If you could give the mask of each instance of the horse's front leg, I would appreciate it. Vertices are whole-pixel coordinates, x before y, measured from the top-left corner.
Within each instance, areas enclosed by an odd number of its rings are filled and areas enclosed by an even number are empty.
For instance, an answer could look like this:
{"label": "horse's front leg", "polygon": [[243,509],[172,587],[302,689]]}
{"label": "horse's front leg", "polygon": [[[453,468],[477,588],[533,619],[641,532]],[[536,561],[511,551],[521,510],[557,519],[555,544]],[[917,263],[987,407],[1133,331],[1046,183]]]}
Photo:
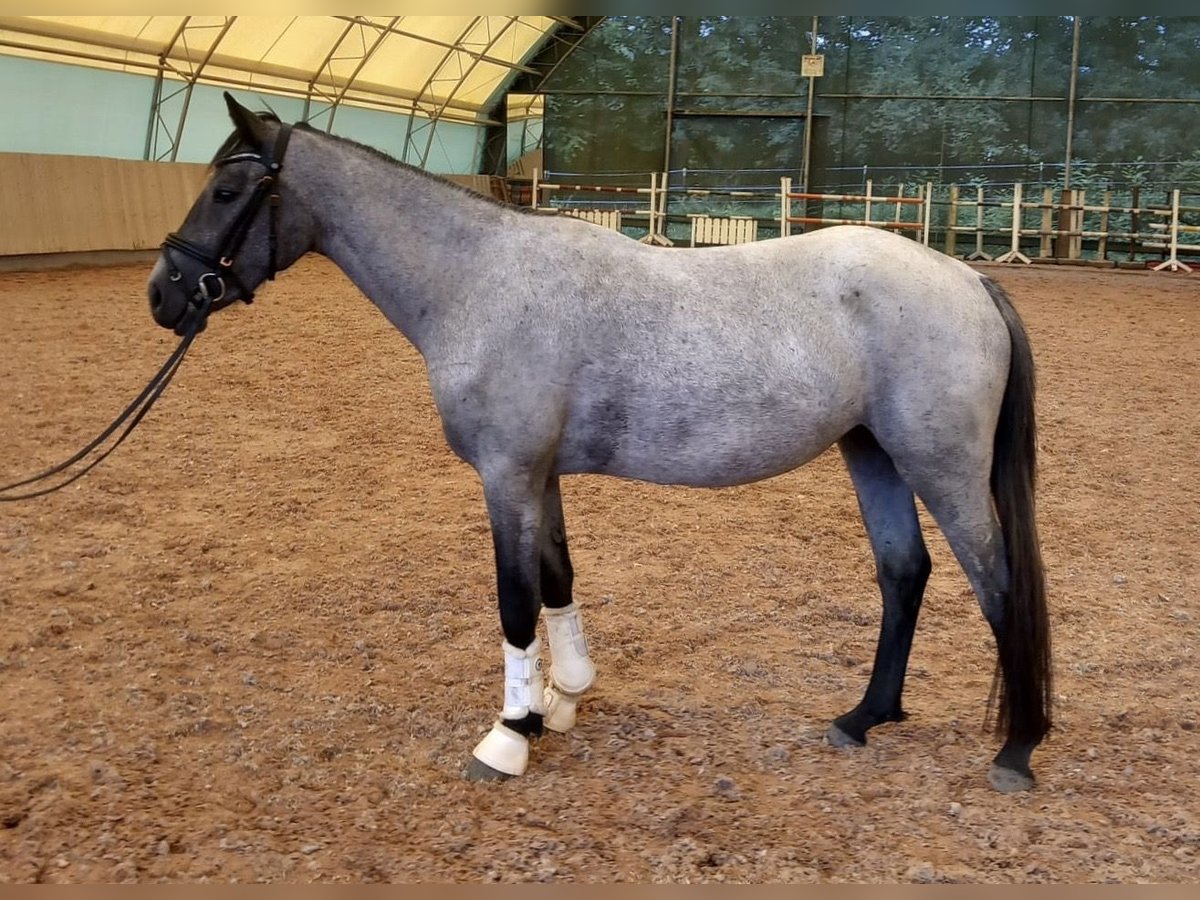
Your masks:
{"label": "horse's front leg", "polygon": [[[544,724],[556,731],[568,731],[574,724],[576,703],[595,678],[579,613],[571,598],[573,574],[568,552],[557,476],[536,478],[510,471],[504,477],[494,474],[484,475],[484,491],[492,527],[505,667],[504,706],[493,728],[476,747],[467,774],[473,780],[492,780],[523,774],[529,762],[529,738],[541,735]],[[544,679],[536,628],[543,601],[547,608],[547,627],[553,663],[549,687]]]}
{"label": "horse's front leg", "polygon": [[466,775],[473,780],[494,780],[523,774],[529,762],[529,737],[542,734],[545,709],[544,679],[536,630],[541,604],[541,551],[545,527],[544,500],[547,479],[516,466],[494,466],[481,473],[495,551],[499,612],[504,639],[502,646],[504,661],[504,699],[501,714],[487,735],[476,746]]}

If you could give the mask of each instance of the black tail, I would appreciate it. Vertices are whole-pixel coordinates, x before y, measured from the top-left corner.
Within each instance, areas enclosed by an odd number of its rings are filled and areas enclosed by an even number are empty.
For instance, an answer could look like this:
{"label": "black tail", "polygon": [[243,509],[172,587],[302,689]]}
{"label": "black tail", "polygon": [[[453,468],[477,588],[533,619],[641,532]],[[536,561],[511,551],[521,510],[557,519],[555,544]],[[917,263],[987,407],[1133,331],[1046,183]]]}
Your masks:
{"label": "black tail", "polygon": [[1029,341],[1022,321],[1004,290],[988,278],[981,279],[1008,327],[1011,340],[1011,363],[994,441],[991,487],[1006,549],[1010,575],[1010,590],[1002,629],[997,633],[998,663],[988,711],[999,694],[998,732],[1012,742],[1035,745],[1048,733],[1052,723],[1052,661],[1050,627],[1045,592],[1044,570],[1035,517],[1036,459],[1035,368]]}

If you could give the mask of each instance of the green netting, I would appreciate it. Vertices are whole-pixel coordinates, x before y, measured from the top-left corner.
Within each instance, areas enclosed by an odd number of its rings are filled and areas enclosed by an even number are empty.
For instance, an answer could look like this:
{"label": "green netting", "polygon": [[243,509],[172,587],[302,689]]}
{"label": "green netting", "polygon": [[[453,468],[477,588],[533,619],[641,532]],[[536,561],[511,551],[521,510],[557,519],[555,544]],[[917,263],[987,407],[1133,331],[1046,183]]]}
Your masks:
{"label": "green netting", "polygon": [[[926,17],[821,17],[817,24],[817,48],[825,57],[826,74],[816,82],[811,182],[814,189],[847,190],[871,180],[878,184],[1063,183],[1067,137],[1073,25],[1071,17]],[[672,184],[744,185],[766,172],[800,174],[808,81],[800,75],[800,56],[811,48],[811,17],[679,17],[670,142],[666,124],[672,58],[670,17],[609,17],[548,81],[545,168],[576,173],[649,171],[669,165]],[[1094,187],[1199,186],[1200,156],[1195,137],[1200,109],[1200,17],[1083,17],[1072,155],[1074,172]]]}

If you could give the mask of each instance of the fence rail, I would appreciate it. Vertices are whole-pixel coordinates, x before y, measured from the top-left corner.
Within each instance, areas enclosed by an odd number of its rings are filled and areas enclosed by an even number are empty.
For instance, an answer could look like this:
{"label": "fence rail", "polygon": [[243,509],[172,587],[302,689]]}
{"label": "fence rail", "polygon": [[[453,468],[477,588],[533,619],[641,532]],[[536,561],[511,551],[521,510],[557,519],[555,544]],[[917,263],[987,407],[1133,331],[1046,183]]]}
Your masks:
{"label": "fence rail", "polygon": [[[645,235],[640,238],[645,243],[672,245],[671,241],[665,236],[666,190],[667,178],[665,173],[648,173],[648,186],[626,185],[605,185],[553,182],[545,180],[541,169],[534,169],[530,197],[533,208],[570,215],[623,232],[629,219],[646,221]],[[584,205],[573,195],[614,195],[619,199],[599,205],[594,202]],[[628,206],[623,199],[629,195],[647,198],[647,206]],[[563,202],[555,203],[551,198],[556,194],[568,195]]]}
{"label": "fence rail", "polygon": [[[1158,270],[1191,272],[1200,252],[1200,194],[1186,194],[1178,188],[1153,192],[1135,187],[1120,196],[1114,191],[1059,190],[1016,183],[1011,186],[897,185],[881,193],[868,178],[861,193],[827,193],[794,191],[790,176],[780,177],[777,188],[713,188],[671,186],[666,173],[648,173],[643,184],[599,185],[551,182],[534,173],[533,206],[556,210],[621,208],[626,228],[636,219],[647,243],[673,244],[667,233],[672,226],[690,226],[696,215],[718,220],[755,220],[758,239],[839,224],[865,225],[906,233],[915,240],[969,260],[993,260],[1004,263],[1058,262],[1146,267]],[[631,208],[626,198],[630,193],[645,199],[645,207]]]}

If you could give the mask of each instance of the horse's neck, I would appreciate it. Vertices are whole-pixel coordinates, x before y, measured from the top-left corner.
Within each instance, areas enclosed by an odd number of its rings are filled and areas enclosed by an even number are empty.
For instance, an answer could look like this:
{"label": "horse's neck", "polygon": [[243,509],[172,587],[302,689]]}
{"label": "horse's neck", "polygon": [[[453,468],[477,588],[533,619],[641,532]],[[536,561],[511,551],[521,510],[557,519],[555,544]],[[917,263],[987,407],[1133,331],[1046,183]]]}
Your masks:
{"label": "horse's neck", "polygon": [[358,149],[334,146],[325,150],[342,156],[321,161],[307,181],[311,208],[319,219],[319,238],[315,249],[332,260],[379,309],[421,350],[430,331],[462,301],[464,282],[478,272],[478,253],[485,234],[480,222],[504,211],[499,207]]}

